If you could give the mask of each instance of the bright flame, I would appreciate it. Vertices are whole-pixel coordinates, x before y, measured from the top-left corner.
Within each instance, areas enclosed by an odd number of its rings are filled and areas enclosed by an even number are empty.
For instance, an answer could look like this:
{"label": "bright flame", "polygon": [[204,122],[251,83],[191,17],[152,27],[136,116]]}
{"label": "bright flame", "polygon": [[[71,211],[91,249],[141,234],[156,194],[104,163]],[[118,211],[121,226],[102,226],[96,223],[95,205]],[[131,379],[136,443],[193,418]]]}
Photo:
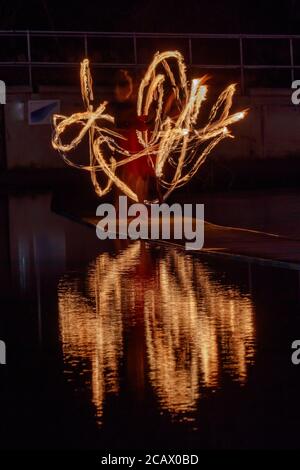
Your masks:
{"label": "bright flame", "polygon": [[[236,86],[232,83],[221,93],[211,111],[206,125],[200,129],[197,125],[201,106],[207,95],[206,77],[195,79],[189,84],[183,57],[178,51],[169,51],[161,53],[157,52],[140,84],[137,103],[137,117],[154,116],[154,123],[150,129],[143,131],[136,131],[142,150],[133,154],[121,147],[120,140],[125,138],[110,128],[114,123],[114,117],[106,113],[107,102],[103,102],[95,110],[93,103],[93,87],[88,58],[82,62],[80,75],[82,97],[86,110],[68,116],[54,115],[54,132],[52,141],[53,147],[61,153],[64,159],[69,165],[89,171],[96,193],[100,196],[105,195],[115,183],[118,189],[134,201],[138,201],[138,196],[116,173],[117,168],[140,158],[147,158],[150,166],[149,155],[155,156],[155,173],[159,186],[165,188],[163,199],[167,198],[174,189],[187,183],[203,164],[211,151],[222,139],[232,136],[227,127],[245,117],[247,110],[229,115]],[[79,145],[87,134],[89,139],[90,158],[89,165],[77,165],[66,156]],[[170,114],[163,105],[171,96],[167,94],[166,87],[171,85],[174,95],[174,99],[178,109],[176,116]],[[81,128],[77,136],[68,144],[62,143],[62,136],[67,129],[78,124]],[[99,184],[97,172],[105,173],[107,182],[105,187]],[[104,154],[105,146],[111,154],[109,160]],[[170,66],[169,61],[175,61],[175,68]]]}

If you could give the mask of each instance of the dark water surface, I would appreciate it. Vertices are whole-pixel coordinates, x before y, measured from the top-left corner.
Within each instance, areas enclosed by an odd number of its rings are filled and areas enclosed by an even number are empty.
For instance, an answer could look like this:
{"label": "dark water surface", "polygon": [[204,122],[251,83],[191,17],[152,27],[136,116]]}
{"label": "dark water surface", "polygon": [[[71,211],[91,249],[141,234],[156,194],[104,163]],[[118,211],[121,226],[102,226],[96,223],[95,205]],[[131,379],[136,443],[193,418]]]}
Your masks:
{"label": "dark water surface", "polygon": [[137,242],[123,245],[117,242],[99,242],[93,229],[74,223],[50,211],[51,194],[33,196],[1,196],[0,273],[0,337],[7,345],[7,366],[0,366],[0,448],[141,448],[147,450],[154,448],[199,449],[205,448],[300,447],[300,368],[291,364],[291,343],[300,336],[299,295],[299,272],[193,255],[171,247]]}

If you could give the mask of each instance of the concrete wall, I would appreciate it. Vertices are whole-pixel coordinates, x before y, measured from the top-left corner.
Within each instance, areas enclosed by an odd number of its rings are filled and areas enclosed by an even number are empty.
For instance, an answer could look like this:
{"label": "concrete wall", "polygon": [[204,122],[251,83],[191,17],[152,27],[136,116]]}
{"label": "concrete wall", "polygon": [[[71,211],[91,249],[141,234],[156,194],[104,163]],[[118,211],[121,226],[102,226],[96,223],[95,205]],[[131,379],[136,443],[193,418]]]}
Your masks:
{"label": "concrete wall", "polygon": [[[250,108],[247,118],[233,126],[232,130],[236,137],[235,140],[227,139],[220,144],[214,151],[218,158],[231,159],[259,159],[295,157],[300,157],[300,106],[296,106],[291,103],[291,90],[259,89],[244,97],[235,96],[233,111],[245,108]],[[52,130],[51,125],[43,125],[29,126],[28,121],[28,100],[41,99],[61,99],[61,112],[68,115],[83,108],[80,95],[76,89],[45,89],[34,95],[28,89],[9,90],[7,103],[5,107],[5,127],[7,162],[7,168],[12,169],[28,167],[41,168],[61,168],[65,166],[60,157],[52,148],[50,143]]]}
{"label": "concrete wall", "polygon": [[82,103],[80,95],[76,91],[59,89],[42,91],[38,94],[33,94],[25,88],[22,90],[14,91],[10,91],[8,95],[8,100],[5,106],[5,131],[7,162],[7,169],[28,168],[64,168],[65,164],[57,152],[53,150],[51,145],[52,127],[50,124],[30,125],[28,119],[28,100],[40,100],[59,99],[61,102],[61,113],[68,115],[82,109]]}
{"label": "concrete wall", "polygon": [[233,132],[236,137],[235,141],[228,141],[221,143],[216,152],[228,159],[232,158],[245,159],[260,159],[273,158],[300,157],[300,106],[296,106],[291,103],[291,90],[260,89],[254,92],[247,97],[237,97],[233,105],[237,108],[249,107],[248,116],[241,122],[232,127]]}

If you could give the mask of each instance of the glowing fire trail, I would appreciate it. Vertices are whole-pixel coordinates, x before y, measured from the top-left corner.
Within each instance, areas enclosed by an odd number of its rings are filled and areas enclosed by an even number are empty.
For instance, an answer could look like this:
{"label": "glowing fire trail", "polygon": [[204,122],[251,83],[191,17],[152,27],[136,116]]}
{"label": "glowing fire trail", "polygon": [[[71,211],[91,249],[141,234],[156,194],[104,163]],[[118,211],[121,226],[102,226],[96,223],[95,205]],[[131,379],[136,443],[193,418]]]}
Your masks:
{"label": "glowing fire trail", "polygon": [[[108,193],[114,184],[131,199],[138,202],[138,195],[116,173],[117,168],[140,158],[148,158],[149,165],[153,164],[148,155],[155,156],[154,170],[159,185],[165,189],[164,201],[174,189],[187,183],[203,164],[211,151],[225,137],[233,137],[228,128],[232,124],[242,119],[248,110],[229,115],[236,87],[233,83],[222,92],[212,108],[206,125],[199,129],[197,125],[201,106],[207,95],[206,77],[192,80],[190,87],[187,79],[183,56],[177,51],[169,51],[156,54],[140,84],[137,103],[137,113],[138,117],[154,115],[154,123],[151,129],[143,131],[136,131],[142,150],[133,154],[122,148],[120,142],[124,137],[110,128],[114,123],[114,117],[106,112],[107,101],[94,108],[93,102],[93,87],[88,58],[82,62],[80,75],[82,96],[86,111],[76,113],[69,116],[55,115],[53,119],[54,129],[52,144],[54,148],[60,152],[67,164],[90,172],[95,191],[100,197]],[[79,165],[71,161],[67,155],[79,145],[87,135],[89,140],[90,165]],[[167,98],[166,87],[171,84],[178,110],[176,117],[164,112],[164,105]],[[70,143],[64,144],[61,139],[65,131],[74,125],[81,126],[80,132]],[[107,178],[107,185],[102,188],[97,177],[98,171],[104,173]],[[105,155],[105,148],[112,152],[109,160]],[[172,69],[169,61],[175,61],[177,70]],[[173,173],[167,172],[168,166],[173,168]]]}

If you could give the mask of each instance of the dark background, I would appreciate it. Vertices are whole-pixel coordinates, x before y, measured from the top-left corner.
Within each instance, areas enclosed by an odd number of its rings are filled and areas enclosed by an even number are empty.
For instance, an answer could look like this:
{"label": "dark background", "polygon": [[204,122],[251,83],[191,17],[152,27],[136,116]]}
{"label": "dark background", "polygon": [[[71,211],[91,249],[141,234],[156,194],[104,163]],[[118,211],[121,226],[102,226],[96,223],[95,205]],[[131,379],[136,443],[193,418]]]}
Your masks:
{"label": "dark background", "polygon": [[70,30],[109,31],[163,32],[233,33],[282,34],[300,33],[300,2],[296,0],[274,1],[264,1],[254,0],[250,1],[232,0],[193,0],[183,1],[173,0],[125,1],[121,2],[113,1],[91,1],[75,2],[51,0],[34,1],[17,0],[9,2],[0,1],[0,29]]}

